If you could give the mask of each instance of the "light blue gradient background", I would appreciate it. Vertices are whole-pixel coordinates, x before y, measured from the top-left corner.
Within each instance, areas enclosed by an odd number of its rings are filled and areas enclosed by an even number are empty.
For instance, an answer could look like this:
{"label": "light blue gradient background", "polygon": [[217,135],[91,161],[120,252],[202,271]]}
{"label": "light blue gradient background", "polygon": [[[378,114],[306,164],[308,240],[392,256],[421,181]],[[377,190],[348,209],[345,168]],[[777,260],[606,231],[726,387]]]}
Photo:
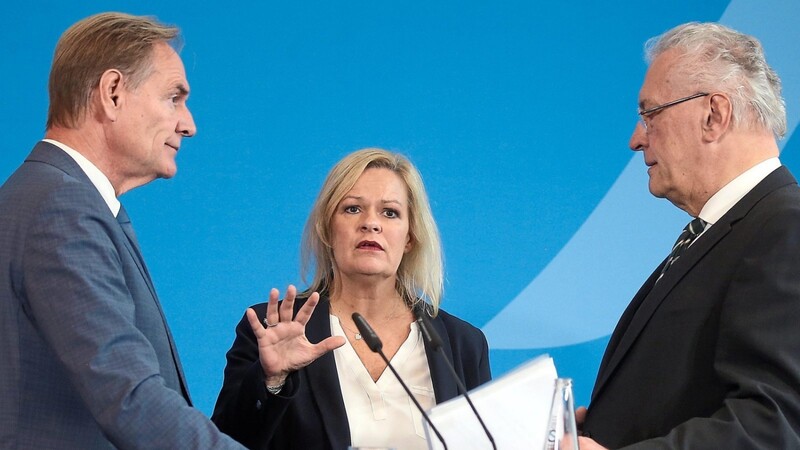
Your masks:
{"label": "light blue gradient background", "polygon": [[[561,375],[574,378],[578,403],[587,404],[601,354],[617,319],[641,283],[667,252],[688,217],[666,201],[650,197],[642,157],[629,151],[626,144],[634,125],[638,91],[645,71],[642,44],[648,38],[686,21],[720,21],[762,39],[770,62],[783,78],[791,131],[798,121],[800,70],[796,48],[800,38],[800,3],[793,0],[681,2],[440,2],[239,2],[223,8],[219,2],[88,1],[77,4],[23,1],[0,18],[0,40],[3,44],[0,115],[3,150],[0,160],[0,178],[4,179],[17,167],[43,133],[47,106],[47,76],[55,42],[71,22],[106,9],[153,15],[183,28],[186,44],[182,53],[193,92],[189,103],[200,132],[180,149],[178,175],[170,181],[160,180],[123,196],[178,344],[195,403],[209,415],[222,381],[225,353],[233,340],[233,329],[248,305],[265,300],[269,289],[298,283],[298,245],[305,218],[328,169],[347,152],[370,145],[406,153],[423,172],[445,245],[447,278],[443,308],[483,328],[489,339],[495,377],[542,352],[553,354]],[[798,138],[784,140],[783,161],[799,175]]]}

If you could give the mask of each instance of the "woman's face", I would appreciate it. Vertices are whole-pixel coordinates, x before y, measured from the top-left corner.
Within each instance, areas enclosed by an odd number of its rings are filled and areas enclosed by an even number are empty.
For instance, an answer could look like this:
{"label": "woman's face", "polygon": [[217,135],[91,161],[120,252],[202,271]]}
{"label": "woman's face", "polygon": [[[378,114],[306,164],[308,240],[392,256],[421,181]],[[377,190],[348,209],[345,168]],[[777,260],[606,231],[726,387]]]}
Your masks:
{"label": "woman's face", "polygon": [[364,171],[353,187],[338,204],[330,223],[331,229],[331,239],[337,275],[345,277],[360,276],[372,276],[385,279],[395,277],[403,255],[413,247],[409,235],[409,212],[407,188],[402,178],[390,170],[381,168],[372,168]]}

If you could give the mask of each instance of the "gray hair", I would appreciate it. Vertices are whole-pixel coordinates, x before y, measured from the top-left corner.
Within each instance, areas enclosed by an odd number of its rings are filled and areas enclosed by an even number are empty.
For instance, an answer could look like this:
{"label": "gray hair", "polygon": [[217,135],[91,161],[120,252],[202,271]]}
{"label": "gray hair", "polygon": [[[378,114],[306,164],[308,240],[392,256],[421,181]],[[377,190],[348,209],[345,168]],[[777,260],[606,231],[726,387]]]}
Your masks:
{"label": "gray hair", "polygon": [[645,44],[646,59],[649,64],[662,53],[674,49],[678,51],[680,64],[675,69],[700,91],[723,92],[731,98],[733,112],[732,126],[746,128],[763,127],[779,138],[783,137],[787,129],[785,103],[781,95],[781,82],[775,71],[767,64],[761,43],[755,38],[718,24],[692,22],[674,28],[660,36],[652,38]]}

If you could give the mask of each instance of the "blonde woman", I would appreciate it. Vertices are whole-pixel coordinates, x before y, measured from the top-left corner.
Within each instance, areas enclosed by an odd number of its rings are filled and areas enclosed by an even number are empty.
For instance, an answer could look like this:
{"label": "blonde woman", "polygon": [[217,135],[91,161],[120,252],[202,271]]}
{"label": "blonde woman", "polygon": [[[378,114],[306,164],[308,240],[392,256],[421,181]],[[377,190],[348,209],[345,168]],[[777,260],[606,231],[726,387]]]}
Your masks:
{"label": "blonde woman", "polygon": [[212,418],[219,428],[250,448],[344,449],[348,446],[388,446],[406,449],[428,449],[422,420],[414,405],[380,356],[370,351],[350,316],[355,312],[363,315],[383,341],[383,350],[425,409],[456,396],[459,392],[440,356],[427,348],[415,321],[415,312],[427,314],[444,341],[444,353],[448,355],[468,390],[490,380],[487,340],[480,330],[439,309],[443,276],[441,245],[419,171],[403,156],[380,149],[364,149],[347,155],[330,172],[315,203],[305,229],[302,248],[304,274],[314,270],[310,289],[300,294],[290,285],[282,302],[274,288],[268,302],[251,307],[237,327],[235,341],[227,356],[224,384]]}

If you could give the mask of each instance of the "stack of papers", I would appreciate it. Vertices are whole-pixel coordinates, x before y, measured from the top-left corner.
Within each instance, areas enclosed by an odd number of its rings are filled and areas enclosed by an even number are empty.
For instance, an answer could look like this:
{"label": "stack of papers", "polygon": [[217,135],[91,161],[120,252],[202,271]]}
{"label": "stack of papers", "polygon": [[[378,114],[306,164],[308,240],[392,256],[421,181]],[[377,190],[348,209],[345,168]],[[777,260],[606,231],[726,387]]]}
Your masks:
{"label": "stack of papers", "polygon": [[[551,357],[546,354],[523,364],[519,367],[501,377],[475,389],[468,394],[494,439],[498,449],[515,449],[520,448],[543,449],[547,436],[555,384],[557,376],[555,365]],[[431,420],[442,435],[449,449],[492,449],[491,443],[463,395],[433,407],[430,412]],[[426,422],[425,424],[430,449],[443,449],[442,444]]]}

